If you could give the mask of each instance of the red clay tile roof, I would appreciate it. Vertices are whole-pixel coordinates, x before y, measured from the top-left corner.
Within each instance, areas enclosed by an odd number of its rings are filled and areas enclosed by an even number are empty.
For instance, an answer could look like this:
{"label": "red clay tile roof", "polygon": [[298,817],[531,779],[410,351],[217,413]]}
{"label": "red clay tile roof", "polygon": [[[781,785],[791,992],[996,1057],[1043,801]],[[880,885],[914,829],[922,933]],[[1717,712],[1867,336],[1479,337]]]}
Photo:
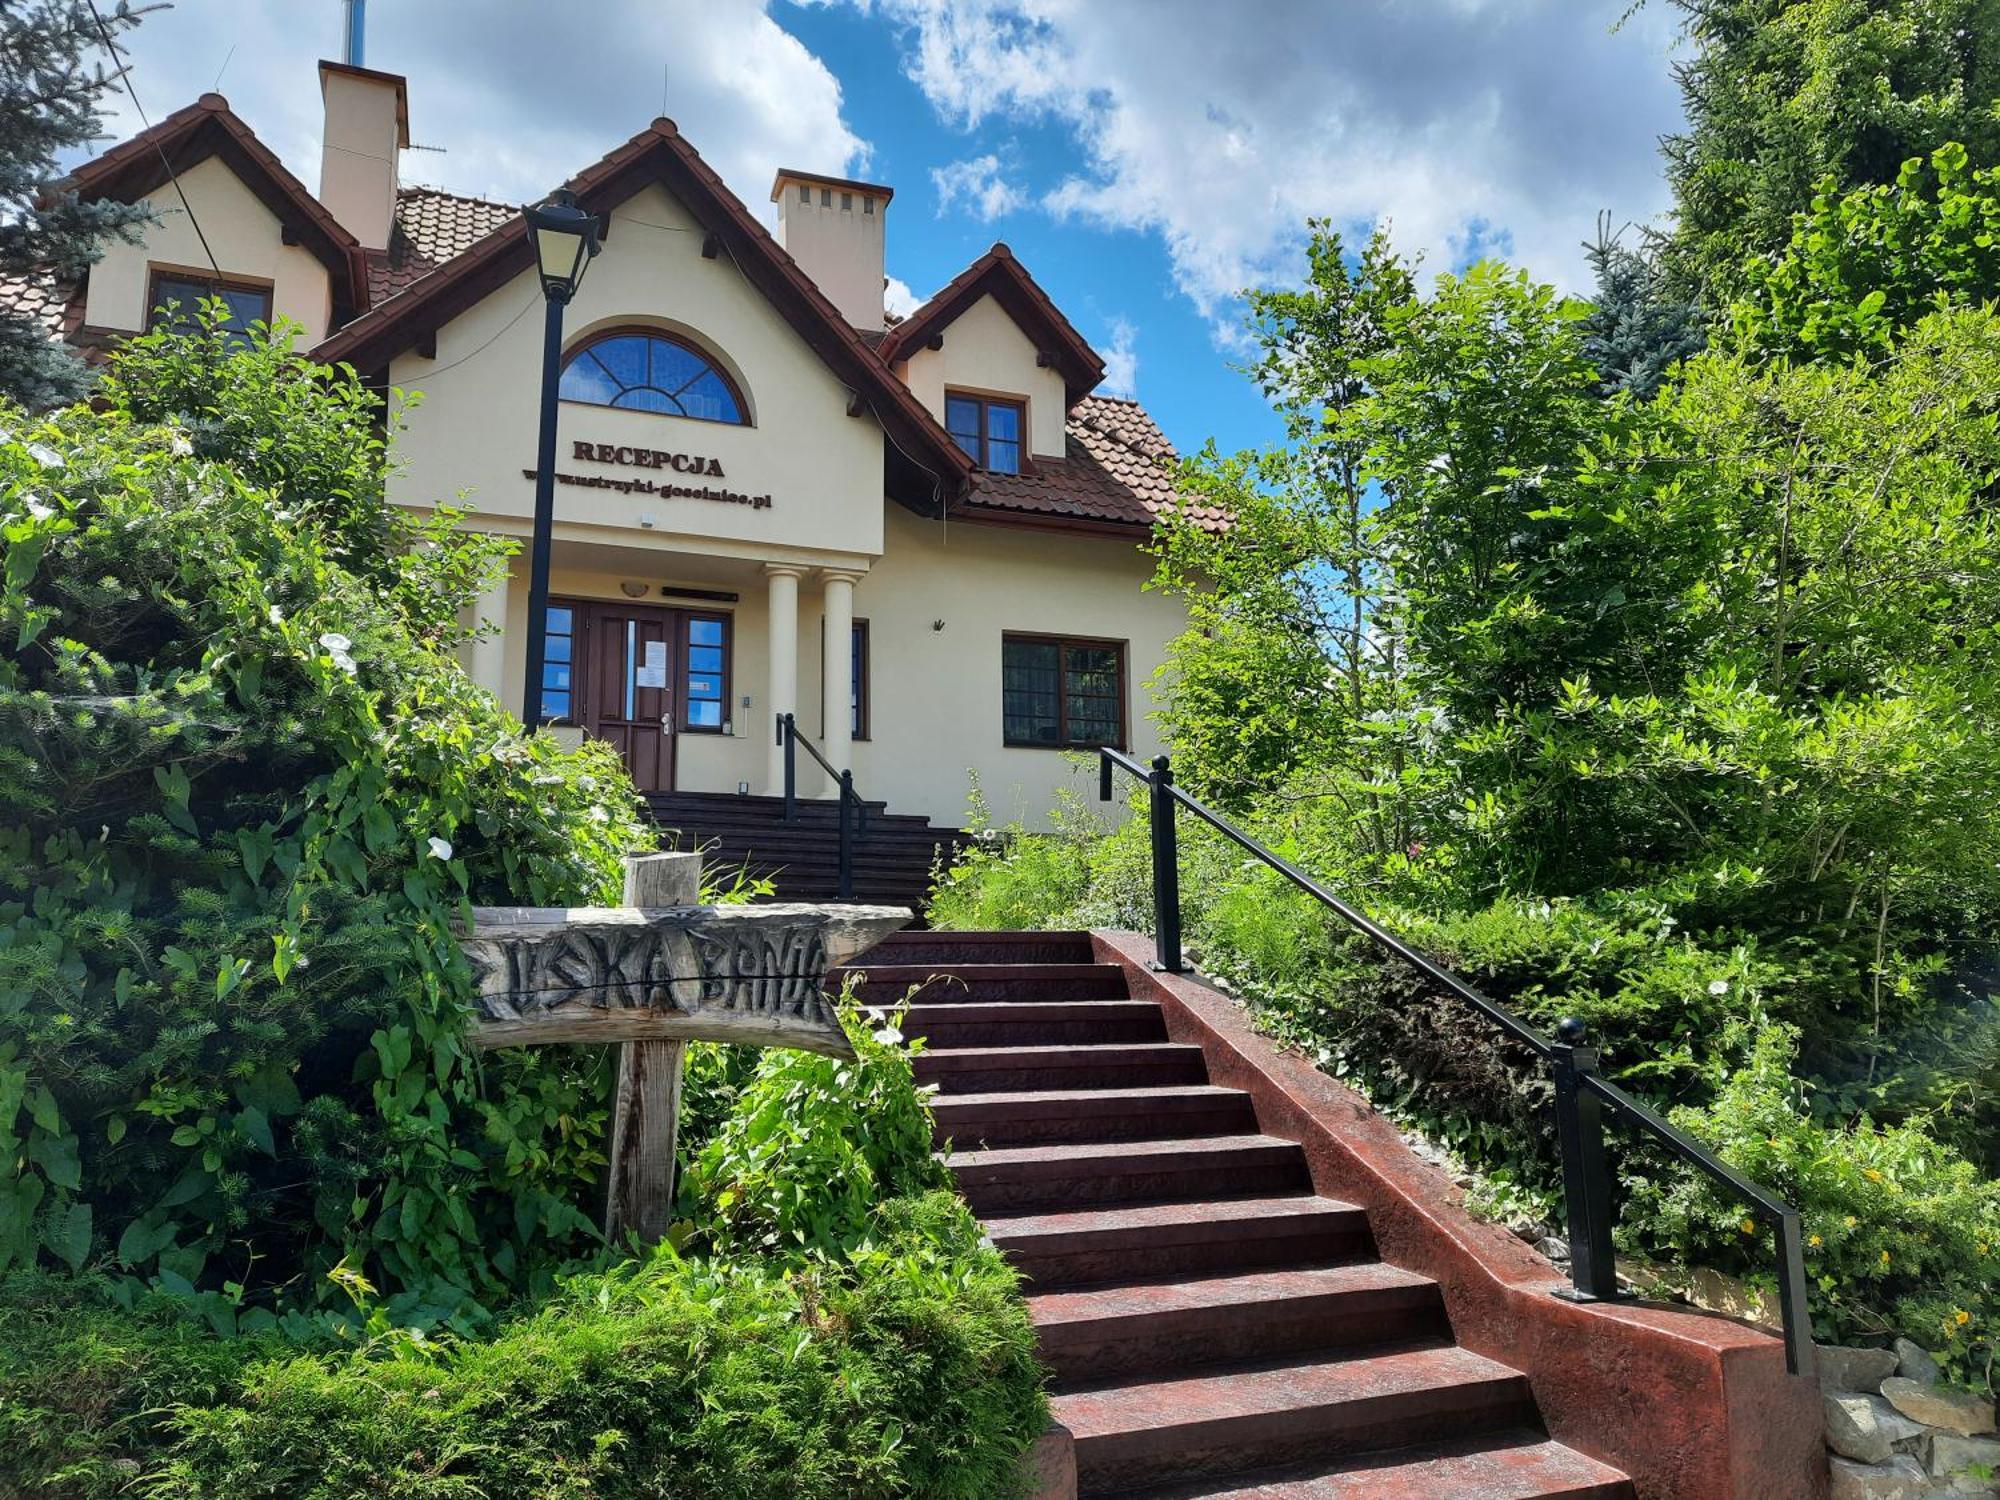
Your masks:
{"label": "red clay tile roof", "polygon": [[941,337],[949,324],[987,295],[992,295],[1037,346],[1044,359],[1063,376],[1069,401],[1074,404],[1101,383],[1105,369],[1103,361],[1042,290],[1004,242],[997,242],[915,312],[889,329],[878,350],[890,365],[908,358],[932,339]]}
{"label": "red clay tile roof", "polygon": [[436,264],[460,254],[503,223],[521,220],[522,206],[448,193],[434,188],[418,186],[399,190],[396,221],[415,254]]}
{"label": "red clay tile roof", "polygon": [[400,188],[389,249],[366,253],[372,305],[377,305],[411,286],[415,281],[460,254],[498,227],[520,217],[521,207],[453,194],[429,187]]}
{"label": "red clay tile roof", "polygon": [[71,311],[77,287],[72,283],[64,282],[47,270],[0,274],[0,312],[22,318],[38,328],[52,341],[74,331],[73,324],[80,321],[80,302],[76,304],[76,316],[72,318]]}
{"label": "red clay tile roof", "polygon": [[1029,473],[1014,475],[980,474],[962,514],[997,521],[1010,519],[1026,524],[1044,523],[1098,530],[1150,529],[1157,517],[1179,509],[1192,523],[1212,532],[1226,529],[1228,515],[1218,508],[1196,505],[1182,507],[1174,486],[1175,450],[1141,406],[1127,399],[1087,395],[1074,406],[1068,416],[1065,458],[1032,458]]}

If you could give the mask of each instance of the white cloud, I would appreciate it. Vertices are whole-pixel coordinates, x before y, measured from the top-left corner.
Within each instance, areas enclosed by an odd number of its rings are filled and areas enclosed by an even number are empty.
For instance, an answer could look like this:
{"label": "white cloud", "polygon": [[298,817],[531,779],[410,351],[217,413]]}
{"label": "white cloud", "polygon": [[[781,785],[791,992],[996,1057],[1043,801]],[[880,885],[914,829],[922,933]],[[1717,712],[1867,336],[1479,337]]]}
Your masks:
{"label": "white cloud", "polygon": [[961,202],[984,222],[990,222],[1022,207],[1027,201],[1026,195],[1002,176],[998,157],[992,153],[932,169],[931,175],[938,197],[937,212],[941,218]]}
{"label": "white cloud", "polygon": [[[634,134],[665,109],[739,197],[769,219],[769,182],[780,165],[853,176],[867,170],[868,146],[844,123],[840,83],[821,61],[767,15],[762,0],[603,0],[567,13],[576,24],[549,31],[549,8],[533,0],[417,1],[369,7],[366,64],[409,77],[412,140],[447,150],[404,154],[404,179],[504,201],[532,201]],[[339,56],[343,11],[333,0],[190,0],[152,15],[123,39],[135,63],[133,80],[149,117],[156,121],[212,87],[224,53],[235,45],[218,90],[311,189],[317,185],[321,114],[314,60]],[[129,101],[115,94],[106,130],[120,139],[139,128]]]}
{"label": "white cloud", "polygon": [[923,304],[926,299],[915,294],[907,283],[899,278],[890,275],[886,280],[884,295],[885,311],[898,317],[907,317]]}
{"label": "white cloud", "polygon": [[1106,366],[1103,388],[1106,393],[1131,397],[1137,394],[1137,372],[1139,360],[1136,350],[1137,329],[1124,316],[1114,316],[1108,321],[1109,335],[1108,343],[1098,351],[1103,358]]}
{"label": "white cloud", "polygon": [[1041,202],[1059,216],[1160,235],[1182,290],[1213,316],[1241,286],[1296,277],[1306,217],[1327,217],[1351,235],[1386,220],[1398,245],[1442,270],[1475,251],[1506,254],[1570,288],[1588,284],[1580,245],[1602,207],[1621,220],[1654,218],[1668,206],[1655,141],[1681,121],[1667,57],[1673,42],[1672,6],[1648,5],[1618,26],[1629,0],[1411,0],[1398,4],[1281,0],[1221,9],[1206,0],[847,0],[904,26],[905,68],[943,118],[963,128],[1058,124],[1075,136],[1080,157]]}

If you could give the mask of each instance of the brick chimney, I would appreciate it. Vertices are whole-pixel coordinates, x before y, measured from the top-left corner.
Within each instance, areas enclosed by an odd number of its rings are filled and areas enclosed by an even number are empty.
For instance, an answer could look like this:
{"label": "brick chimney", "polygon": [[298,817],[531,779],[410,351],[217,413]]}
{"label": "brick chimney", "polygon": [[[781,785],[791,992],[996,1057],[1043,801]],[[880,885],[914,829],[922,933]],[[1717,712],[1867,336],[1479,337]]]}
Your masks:
{"label": "brick chimney", "polygon": [[885,218],[893,190],[885,186],[780,168],[772,190],[772,200],[778,204],[777,239],[849,323],[863,330],[882,330],[884,321]]}
{"label": "brick chimney", "polygon": [[403,76],[322,59],[319,72],[324,109],[323,150],[318,197],[337,219],[367,249],[387,248],[396,205],[399,151],[409,145],[407,85]]}

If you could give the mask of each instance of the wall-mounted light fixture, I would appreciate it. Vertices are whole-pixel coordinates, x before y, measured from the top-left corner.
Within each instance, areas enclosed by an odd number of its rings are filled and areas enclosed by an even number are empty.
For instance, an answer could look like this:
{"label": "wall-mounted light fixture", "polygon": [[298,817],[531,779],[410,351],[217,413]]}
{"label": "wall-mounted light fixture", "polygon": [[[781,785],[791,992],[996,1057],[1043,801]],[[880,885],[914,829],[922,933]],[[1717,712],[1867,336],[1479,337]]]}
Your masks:
{"label": "wall-mounted light fixture", "polygon": [[619,586],[622,594],[629,598],[636,599],[647,597],[651,590],[649,583],[641,581],[626,580],[621,582]]}

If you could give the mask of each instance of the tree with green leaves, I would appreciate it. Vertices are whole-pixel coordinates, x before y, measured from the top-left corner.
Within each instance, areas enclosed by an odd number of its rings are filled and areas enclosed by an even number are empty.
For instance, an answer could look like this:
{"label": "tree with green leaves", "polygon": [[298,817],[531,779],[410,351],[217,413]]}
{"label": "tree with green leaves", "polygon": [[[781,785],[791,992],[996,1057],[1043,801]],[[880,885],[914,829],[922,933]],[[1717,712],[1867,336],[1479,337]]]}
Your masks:
{"label": "tree with green leaves", "polygon": [[1663,143],[1677,218],[1668,242],[1668,264],[1681,290],[1719,308],[1742,290],[1746,262],[1779,253],[1790,240],[1792,215],[1810,208],[1821,181],[1830,176],[1839,189],[1895,182],[1904,162],[1958,140],[1975,166],[2000,164],[2000,0],[1672,0],[1683,14],[1692,56],[1677,68],[1689,126]]}
{"label": "tree with green leaves", "polygon": [[[1226,539],[1186,523],[1168,525],[1158,534],[1156,586],[1184,595],[1193,614],[1192,629],[1174,645],[1162,676],[1173,684],[1163,711],[1170,734],[1201,763],[1230,770],[1200,785],[1223,804],[1238,808],[1281,783],[1303,744],[1340,744],[1360,750],[1377,732],[1395,677],[1393,640],[1374,629],[1371,615],[1380,583],[1372,541],[1365,447],[1348,428],[1351,412],[1368,393],[1364,365],[1387,346],[1392,319],[1415,295],[1412,274],[1379,231],[1354,255],[1326,222],[1309,225],[1308,274],[1301,288],[1248,292],[1256,358],[1247,369],[1284,420],[1286,443],[1260,452],[1223,456],[1209,446],[1184,472],[1186,488],[1228,509],[1234,519]],[[1366,805],[1371,838],[1386,852],[1399,836],[1377,796],[1357,785],[1340,784],[1325,793]]]}
{"label": "tree with green leaves", "polygon": [[[98,60],[111,37],[138,24],[143,13],[125,0],[97,13],[83,0],[25,0],[0,7],[0,293],[11,285],[57,291],[83,274],[100,256],[106,238],[132,239],[137,226],[153,218],[149,205],[86,200],[60,187],[59,157],[99,137],[103,97],[118,85],[123,68]],[[0,395],[33,411],[75,399],[87,386],[87,371],[72,350],[52,341],[47,326],[12,309],[12,298],[0,298]]]}
{"label": "tree with green leaves", "polygon": [[1790,243],[1776,259],[1752,265],[1748,290],[1729,311],[1735,338],[1765,354],[1802,361],[1888,353],[1901,333],[1927,314],[1945,307],[1979,307],[2000,294],[2000,168],[1973,168],[1963,145],[1950,141],[1929,156],[1905,162],[1894,183],[1841,191],[1832,179],[1825,180],[1810,209],[1797,217]]}

